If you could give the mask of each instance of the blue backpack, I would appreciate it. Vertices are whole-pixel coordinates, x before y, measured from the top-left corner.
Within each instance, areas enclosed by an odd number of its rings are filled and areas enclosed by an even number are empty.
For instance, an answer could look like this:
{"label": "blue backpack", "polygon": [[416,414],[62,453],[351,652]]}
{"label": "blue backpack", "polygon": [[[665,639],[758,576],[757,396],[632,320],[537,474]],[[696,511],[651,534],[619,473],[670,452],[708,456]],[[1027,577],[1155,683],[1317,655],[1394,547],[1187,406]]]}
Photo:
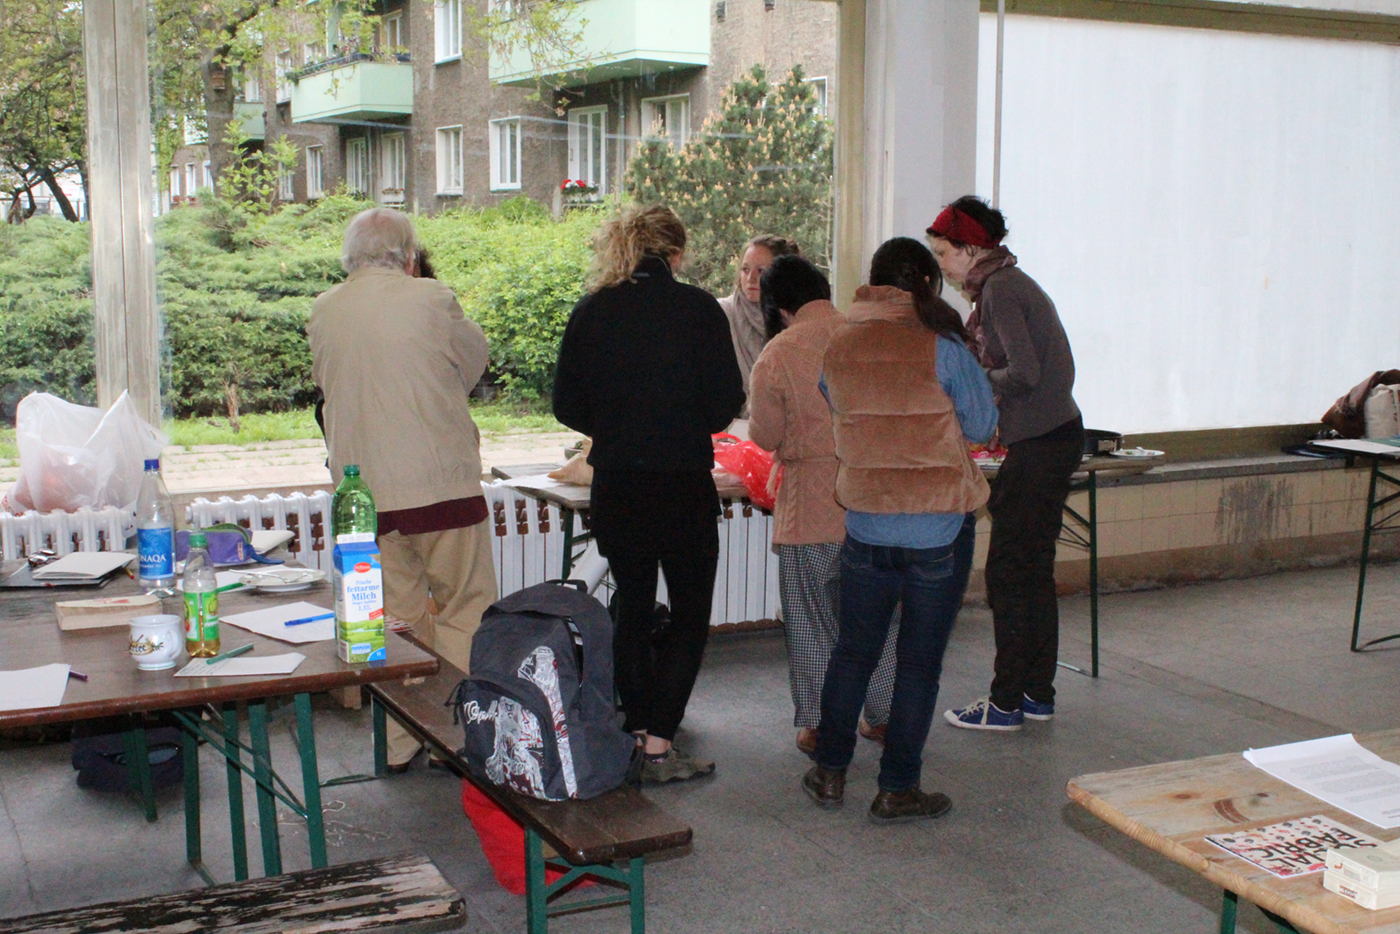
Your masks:
{"label": "blue backpack", "polygon": [[496,602],[486,612],[472,642],[469,676],[458,685],[451,702],[466,739],[461,753],[476,776],[528,796],[546,800],[587,799],[617,788],[627,780],[636,739],[620,728],[614,705],[612,622],[604,605],[578,589],[555,582],[525,588]]}

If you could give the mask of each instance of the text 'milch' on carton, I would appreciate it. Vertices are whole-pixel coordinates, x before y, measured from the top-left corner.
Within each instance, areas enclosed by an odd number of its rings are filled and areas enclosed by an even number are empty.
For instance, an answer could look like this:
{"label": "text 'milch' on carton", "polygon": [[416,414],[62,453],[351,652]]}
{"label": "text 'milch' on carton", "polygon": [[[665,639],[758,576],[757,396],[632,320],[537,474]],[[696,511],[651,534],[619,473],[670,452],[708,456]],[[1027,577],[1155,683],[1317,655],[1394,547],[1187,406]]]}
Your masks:
{"label": "text 'milch' on carton", "polygon": [[[386,660],[383,576],[380,552],[372,533],[340,536],[333,550],[333,579],[338,653],[343,661],[354,663]],[[346,539],[364,539],[351,542]]]}

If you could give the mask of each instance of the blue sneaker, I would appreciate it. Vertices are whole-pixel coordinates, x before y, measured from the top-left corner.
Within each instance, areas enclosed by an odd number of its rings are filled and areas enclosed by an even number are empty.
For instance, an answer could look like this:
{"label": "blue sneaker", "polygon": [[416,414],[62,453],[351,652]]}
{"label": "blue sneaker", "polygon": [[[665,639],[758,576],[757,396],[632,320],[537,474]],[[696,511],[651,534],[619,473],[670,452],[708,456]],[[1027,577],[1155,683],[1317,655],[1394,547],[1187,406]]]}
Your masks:
{"label": "blue sneaker", "polygon": [[1054,702],[1038,702],[1023,694],[1021,710],[1026,720],[1048,721],[1054,718]]}
{"label": "blue sneaker", "polygon": [[1022,728],[1024,716],[1021,710],[1007,711],[1002,710],[992,703],[989,698],[982,698],[964,708],[945,711],[945,719],[955,727],[980,730],[1001,731],[1018,731]]}

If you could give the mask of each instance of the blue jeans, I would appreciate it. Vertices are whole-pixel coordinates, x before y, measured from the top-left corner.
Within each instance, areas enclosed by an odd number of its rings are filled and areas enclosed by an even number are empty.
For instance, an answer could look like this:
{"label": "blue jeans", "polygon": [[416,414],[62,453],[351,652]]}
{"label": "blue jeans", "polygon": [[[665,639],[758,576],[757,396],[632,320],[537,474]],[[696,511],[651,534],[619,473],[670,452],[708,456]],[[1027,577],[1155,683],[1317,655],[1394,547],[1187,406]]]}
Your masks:
{"label": "blue jeans", "polygon": [[975,533],[975,516],[968,515],[956,540],[949,546],[925,549],[870,545],[847,537],[841,553],[840,629],[825,677],[815,760],[823,767],[844,770],[853,758],[858,720],[872,674],[878,662],[895,605],[903,599],[903,611],[897,643],[896,678],[878,780],[881,791],[901,792],[919,786],[923,749],[935,711],[942,660],[964,594],[971,567]]}

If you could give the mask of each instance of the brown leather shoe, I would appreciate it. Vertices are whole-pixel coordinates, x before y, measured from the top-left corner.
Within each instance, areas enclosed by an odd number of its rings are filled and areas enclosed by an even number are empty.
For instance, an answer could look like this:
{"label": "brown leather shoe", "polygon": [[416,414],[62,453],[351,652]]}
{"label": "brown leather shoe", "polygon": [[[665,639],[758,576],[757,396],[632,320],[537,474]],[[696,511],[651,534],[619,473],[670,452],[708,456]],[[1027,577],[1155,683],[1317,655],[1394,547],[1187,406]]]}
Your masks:
{"label": "brown leather shoe", "polygon": [[885,739],[887,728],[887,724],[882,724],[878,726],[872,726],[863,717],[859,720],[858,727],[858,731],[859,735],[883,747],[885,743]]}
{"label": "brown leather shoe", "polygon": [[802,728],[797,731],[796,744],[797,749],[808,756],[812,755],[815,751],[817,743],[817,730],[814,728]]}
{"label": "brown leather shoe", "polygon": [[902,792],[880,791],[872,803],[869,813],[870,822],[878,824],[892,824],[940,817],[951,808],[951,801],[947,795],[940,793],[926,793],[916,787]]}
{"label": "brown leather shoe", "polygon": [[840,808],[844,802],[845,770],[830,769],[815,764],[802,778],[802,788],[818,806],[827,809]]}

